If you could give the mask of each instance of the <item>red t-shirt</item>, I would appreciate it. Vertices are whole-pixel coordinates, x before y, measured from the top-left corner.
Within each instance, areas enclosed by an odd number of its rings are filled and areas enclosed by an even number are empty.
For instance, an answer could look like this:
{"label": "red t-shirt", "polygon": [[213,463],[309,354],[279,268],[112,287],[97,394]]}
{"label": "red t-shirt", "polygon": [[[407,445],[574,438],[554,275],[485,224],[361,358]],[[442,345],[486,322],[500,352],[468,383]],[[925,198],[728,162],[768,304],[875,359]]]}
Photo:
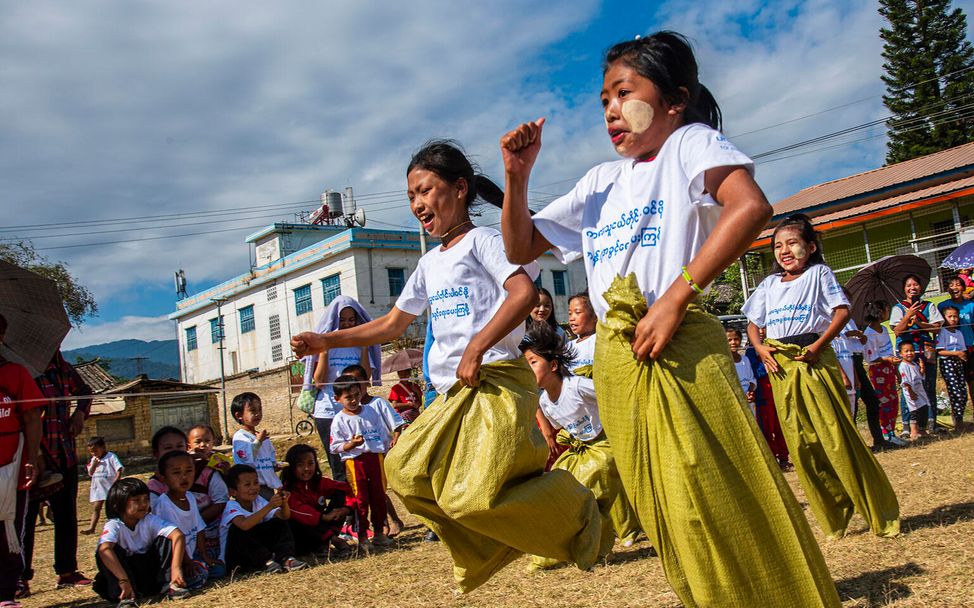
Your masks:
{"label": "red t-shirt", "polygon": [[422,401],[422,395],[417,385],[411,381],[403,380],[398,383],[391,389],[389,399],[392,404],[397,411],[403,409],[418,408]]}
{"label": "red t-shirt", "polygon": [[[18,364],[7,362],[0,364],[0,466],[8,464],[13,460],[19,440],[19,435],[23,427],[23,413],[29,409],[44,407],[43,395],[26,368]],[[38,401],[23,404],[19,400],[37,399]]]}

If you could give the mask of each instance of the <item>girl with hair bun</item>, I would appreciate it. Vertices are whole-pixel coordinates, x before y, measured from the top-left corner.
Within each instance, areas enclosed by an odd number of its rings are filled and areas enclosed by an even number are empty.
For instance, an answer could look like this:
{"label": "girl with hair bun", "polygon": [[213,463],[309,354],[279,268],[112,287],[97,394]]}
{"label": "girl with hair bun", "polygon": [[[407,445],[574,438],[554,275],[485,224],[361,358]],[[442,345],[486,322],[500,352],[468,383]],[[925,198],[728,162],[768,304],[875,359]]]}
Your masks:
{"label": "girl with hair bun", "polygon": [[548,449],[533,421],[539,404],[534,375],[518,349],[527,315],[537,301],[537,264],[515,265],[505,259],[503,238],[495,229],[473,226],[468,209],[479,198],[496,205],[503,200],[502,190],[476,171],[462,151],[451,141],[430,141],[414,155],[406,171],[411,212],[441,244],[424,255],[389,314],[353,328],[325,334],[301,333],[290,341],[298,357],[332,348],[385,343],[402,334],[414,319],[428,311],[434,339],[429,356],[429,375],[440,396],[406,430],[384,460],[388,484],[401,498],[405,506],[443,541],[454,560],[454,576],[461,591],[470,592],[524,552],[576,564],[588,570],[611,547],[601,547],[601,518],[593,494],[564,470],[542,475]]}
{"label": "girl with hair bun", "polygon": [[527,264],[550,249],[563,262],[584,258],[592,304],[598,318],[593,372],[601,416],[626,492],[648,537],[659,553],[664,572],[685,606],[781,606],[784,588],[791,606],[839,606],[839,598],[813,534],[744,402],[720,323],[694,301],[707,285],[746,251],[771,216],[771,207],[752,177],[754,164],[720,133],[721,112],[711,93],[700,83],[693,51],[683,35],[665,31],[610,47],[604,65],[601,98],[608,137],[622,160],[600,164],[588,172],[571,191],[531,218],[527,205],[528,178],[540,150],[544,118],[520,126],[500,138],[507,183],[501,225],[510,261]]}

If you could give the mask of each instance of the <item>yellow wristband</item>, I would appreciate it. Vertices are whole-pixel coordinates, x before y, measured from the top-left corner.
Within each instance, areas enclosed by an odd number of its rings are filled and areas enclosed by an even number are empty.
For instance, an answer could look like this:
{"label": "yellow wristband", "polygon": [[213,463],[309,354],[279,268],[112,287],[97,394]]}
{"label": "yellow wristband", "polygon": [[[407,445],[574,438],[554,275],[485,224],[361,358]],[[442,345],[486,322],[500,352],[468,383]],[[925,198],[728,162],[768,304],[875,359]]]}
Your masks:
{"label": "yellow wristband", "polygon": [[702,294],[704,291],[700,286],[696,284],[691,276],[688,271],[687,267],[683,265],[682,270],[682,275],[691,289],[698,294]]}

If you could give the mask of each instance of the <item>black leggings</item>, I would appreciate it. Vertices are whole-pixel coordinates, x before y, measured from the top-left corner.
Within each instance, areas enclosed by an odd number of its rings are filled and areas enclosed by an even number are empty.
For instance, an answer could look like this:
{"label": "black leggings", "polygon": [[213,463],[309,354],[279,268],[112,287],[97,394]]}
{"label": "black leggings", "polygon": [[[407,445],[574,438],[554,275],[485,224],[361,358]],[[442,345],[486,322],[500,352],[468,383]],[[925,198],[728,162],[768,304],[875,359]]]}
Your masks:
{"label": "black leggings", "polygon": [[852,354],[853,364],[859,388],[859,397],[864,403],[866,407],[866,416],[868,428],[873,442],[873,446],[881,445],[885,442],[880,423],[879,415],[880,403],[866,371],[862,354]]}
{"label": "black leggings", "polygon": [[[168,538],[158,536],[145,553],[130,553],[117,544],[113,548],[116,557],[122,566],[138,598],[151,597],[168,591],[171,579],[172,543]],[[98,572],[94,580],[93,589],[98,595],[110,602],[117,602],[121,593],[118,579],[104,564],[100,555],[96,551],[96,561]]]}
{"label": "black leggings", "polygon": [[231,523],[228,531],[225,560],[228,570],[238,567],[246,570],[263,569],[268,561],[272,559],[281,562],[295,555],[294,539],[290,528],[284,520],[274,517],[267,521],[260,523],[246,531]]}

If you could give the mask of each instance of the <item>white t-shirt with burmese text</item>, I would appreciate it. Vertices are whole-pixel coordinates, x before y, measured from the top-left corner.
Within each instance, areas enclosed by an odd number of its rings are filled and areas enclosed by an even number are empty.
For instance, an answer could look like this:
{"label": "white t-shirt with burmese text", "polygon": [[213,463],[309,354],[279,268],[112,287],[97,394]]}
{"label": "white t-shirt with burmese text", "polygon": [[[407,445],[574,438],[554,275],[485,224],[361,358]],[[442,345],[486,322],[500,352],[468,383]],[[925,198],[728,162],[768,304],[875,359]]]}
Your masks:
{"label": "white t-shirt with burmese text", "polygon": [[145,517],[138,522],[134,529],[130,529],[121,519],[113,518],[106,521],[99,539],[99,545],[105,543],[115,543],[130,553],[137,554],[147,553],[156,537],[167,537],[178,527],[173,524],[152,513],[148,513]]}
{"label": "white t-shirt with burmese text", "polygon": [[885,329],[882,331],[877,331],[871,327],[867,326],[863,333],[867,339],[864,349],[864,360],[868,363],[872,363],[881,358],[887,358],[894,357],[894,351],[889,333]]}
{"label": "white t-shirt with burmese text", "polygon": [[650,305],[681,275],[682,267],[693,259],[716,225],[722,208],[710,194],[705,192],[704,178],[706,170],[723,166],[741,166],[753,173],[753,163],[719,132],[703,124],[695,123],[679,128],[666,140],[655,159],[646,163],[626,159],[600,164],[589,171],[568,194],[560,197],[534,216],[534,226],[553,245],[556,258],[565,263],[584,257],[591,301],[599,320],[605,320],[607,304],[603,296],[615,277],[635,273],[640,288]]}
{"label": "white t-shirt with burmese text", "polygon": [[742,312],[753,324],[766,329],[767,339],[777,339],[811,333],[823,334],[829,327],[834,309],[841,306],[850,306],[832,270],[826,264],[816,264],[809,267],[793,281],[783,281],[781,274],[772,274],[765,278],[744,304]]}
{"label": "white t-shirt with burmese text", "polygon": [[576,354],[576,358],[569,369],[571,371],[583,366],[590,366],[594,364],[594,353],[595,349],[596,335],[592,334],[583,340],[577,339],[573,340],[570,344],[574,349]]}
{"label": "white t-shirt with burmese text", "polygon": [[[342,411],[337,414],[331,425],[331,439],[329,449],[332,453],[340,455],[343,461],[352,459],[366,452],[384,454],[391,442],[391,436],[386,429],[386,423],[376,410],[364,405],[355,416]],[[341,450],[341,446],[356,436],[362,436],[364,441],[361,445],[356,446],[346,451]]]}
{"label": "white t-shirt with burmese text", "polygon": [[234,433],[232,441],[234,464],[246,464],[252,466],[257,472],[260,485],[275,489],[282,487],[282,483],[275,473],[276,459],[276,451],[269,437],[259,443],[255,434],[241,428]]}
{"label": "white t-shirt with burmese text", "polygon": [[[248,510],[235,499],[229,500],[222,515],[220,527],[220,559],[225,561],[225,555],[229,528],[236,517],[249,517],[261,509],[268,504],[267,500],[257,495],[252,504],[252,510]],[[261,522],[267,522],[277,514],[280,508],[273,508],[262,518]]]}
{"label": "white t-shirt with burmese text", "polygon": [[176,525],[185,536],[186,551],[188,555],[194,556],[197,544],[197,535],[205,529],[206,525],[199,513],[197,502],[192,493],[186,493],[188,510],[182,509],[173,502],[167,494],[160,495],[153,509],[153,513],[169,523]]}
{"label": "white t-shirt with burmese text", "polygon": [[578,376],[569,376],[563,379],[562,389],[557,401],[552,400],[546,392],[542,392],[539,398],[539,405],[544,415],[553,425],[564,429],[577,439],[584,441],[589,441],[598,437],[602,430],[593,381],[587,378]]}
{"label": "white t-shirt with burmese text", "polygon": [[[446,394],[457,381],[456,371],[465,349],[473,337],[483,329],[496,313],[507,296],[503,284],[522,267],[507,261],[502,235],[495,229],[479,227],[470,231],[448,249],[436,246],[420,259],[416,270],[408,279],[395,306],[406,313],[418,316],[428,309],[435,341],[429,352],[429,376],[438,393]],[[482,363],[518,359],[521,355],[518,346],[524,334],[524,323],[519,325],[484,354]],[[536,262],[523,267],[532,281],[540,273]]]}

